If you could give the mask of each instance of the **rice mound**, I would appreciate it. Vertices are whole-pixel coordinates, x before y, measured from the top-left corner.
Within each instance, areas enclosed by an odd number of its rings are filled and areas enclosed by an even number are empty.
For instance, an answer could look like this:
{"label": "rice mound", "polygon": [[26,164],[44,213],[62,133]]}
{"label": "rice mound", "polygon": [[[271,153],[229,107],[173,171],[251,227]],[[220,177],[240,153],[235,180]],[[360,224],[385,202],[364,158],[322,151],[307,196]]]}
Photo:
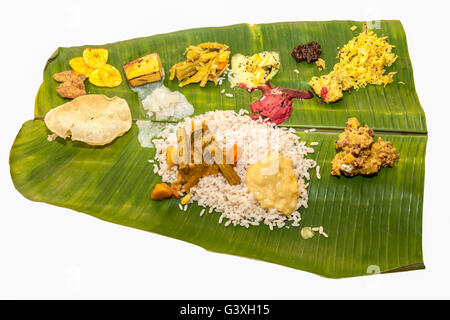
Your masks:
{"label": "rice mound", "polygon": [[[159,138],[153,140],[156,150],[155,160],[159,162],[159,170],[156,166],[154,172],[161,176],[163,182],[171,183],[176,180],[177,172],[177,166],[170,168],[166,161],[166,153],[169,146],[177,146],[176,127],[184,127],[187,133],[190,134],[191,128],[191,121],[200,122],[204,120],[217,141],[224,146],[232,146],[236,143],[244,152],[238,160],[235,170],[241,178],[241,184],[230,186],[222,175],[202,177],[196,187],[190,189],[191,196],[190,202],[197,201],[198,205],[204,207],[210,207],[210,213],[214,210],[223,214],[219,217],[219,223],[226,219],[225,226],[232,224],[247,227],[251,225],[258,225],[262,222],[271,228],[276,227],[289,227],[288,221],[292,227],[298,226],[302,216],[298,210],[302,207],[307,208],[308,196],[307,190],[308,184],[305,180],[310,180],[308,170],[316,166],[316,162],[311,159],[306,159],[307,153],[313,153],[314,149],[305,145],[295,133],[295,129],[281,128],[271,123],[261,120],[255,121],[245,114],[249,112],[243,109],[238,113],[231,111],[211,111],[199,116],[187,118],[175,125],[170,125],[160,133]],[[264,210],[245,185],[245,178],[248,167],[252,164],[257,162],[269,152],[278,151],[282,156],[291,158],[294,171],[299,181],[299,196],[297,205],[293,213],[288,216],[283,215],[275,209]]]}

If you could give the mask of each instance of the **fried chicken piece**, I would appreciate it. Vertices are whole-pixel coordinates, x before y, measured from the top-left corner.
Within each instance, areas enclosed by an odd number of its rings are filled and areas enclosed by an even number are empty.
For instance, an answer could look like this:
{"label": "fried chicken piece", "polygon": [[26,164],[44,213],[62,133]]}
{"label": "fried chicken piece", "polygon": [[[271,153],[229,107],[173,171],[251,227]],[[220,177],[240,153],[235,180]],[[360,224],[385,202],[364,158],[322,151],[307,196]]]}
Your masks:
{"label": "fried chicken piece", "polygon": [[340,134],[337,142],[336,143],[336,149],[340,148],[344,151],[357,155],[359,155],[362,149],[369,148],[373,142],[373,138],[374,134],[373,130],[367,126],[361,127],[359,121],[355,118],[350,118],[346,123],[347,127],[344,132]]}
{"label": "fried chicken piece", "polygon": [[385,141],[379,137],[377,142],[372,145],[370,155],[364,163],[361,169],[361,174],[366,175],[377,173],[382,167],[386,167],[388,166],[393,167],[395,160],[399,158],[399,155],[394,152],[396,152],[396,148],[392,146],[391,141]]}
{"label": "fried chicken piece", "polygon": [[350,118],[346,123],[347,127],[343,133],[339,135],[339,139],[336,143],[336,148],[343,150],[337,154],[332,161],[332,169],[331,174],[337,176],[343,175],[350,176],[354,176],[359,174],[366,175],[371,175],[377,173],[382,167],[393,166],[395,161],[399,158],[399,154],[395,154],[396,150],[389,141],[385,141],[381,138],[378,138],[378,141],[374,143],[374,131],[367,126],[362,127],[356,118]]}
{"label": "fried chicken piece", "polygon": [[356,166],[355,162],[356,158],[350,153],[344,151],[340,151],[342,152],[337,153],[332,161],[332,169],[331,174],[336,176],[340,176],[342,174],[349,176],[353,176],[358,175],[359,171]]}
{"label": "fried chicken piece", "polygon": [[61,97],[66,98],[74,99],[75,98],[86,94],[84,83],[87,77],[72,70],[68,70],[53,75],[53,79],[58,82],[63,82],[55,89]]}

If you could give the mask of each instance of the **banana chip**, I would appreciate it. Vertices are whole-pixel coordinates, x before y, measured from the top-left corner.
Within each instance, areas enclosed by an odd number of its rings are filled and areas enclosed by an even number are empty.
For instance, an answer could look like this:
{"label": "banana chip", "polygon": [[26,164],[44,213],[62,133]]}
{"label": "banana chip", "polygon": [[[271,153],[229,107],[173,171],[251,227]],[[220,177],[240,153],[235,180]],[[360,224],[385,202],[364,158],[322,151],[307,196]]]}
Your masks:
{"label": "banana chip", "polygon": [[89,82],[99,87],[114,87],[119,86],[122,82],[122,78],[120,73],[115,67],[111,65],[105,64],[91,73],[89,78]]}
{"label": "banana chip", "polygon": [[95,69],[92,68],[87,65],[83,57],[78,57],[71,59],[69,62],[70,67],[76,72],[84,75],[87,77],[91,76],[90,75]]}
{"label": "banana chip", "polygon": [[84,60],[88,66],[94,69],[95,69],[99,68],[107,63],[108,57],[108,50],[106,49],[100,48],[96,49],[92,48],[86,48],[83,52],[83,56]]}

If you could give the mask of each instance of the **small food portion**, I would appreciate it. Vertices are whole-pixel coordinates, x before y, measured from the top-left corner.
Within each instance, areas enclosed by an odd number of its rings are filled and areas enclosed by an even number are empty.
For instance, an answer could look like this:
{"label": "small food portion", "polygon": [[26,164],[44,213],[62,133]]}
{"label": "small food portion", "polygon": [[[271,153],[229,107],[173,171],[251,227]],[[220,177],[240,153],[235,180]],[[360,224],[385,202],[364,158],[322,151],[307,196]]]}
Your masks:
{"label": "small food portion", "polygon": [[256,89],[263,91],[260,99],[250,105],[252,113],[252,119],[256,120],[260,117],[264,119],[270,119],[271,122],[279,124],[287,120],[291,115],[293,108],[292,98],[301,99],[310,99],[314,96],[310,91],[302,90],[273,87],[269,81],[266,84],[258,87],[249,89],[245,84],[238,84],[250,92]]}
{"label": "small food portion", "polygon": [[310,43],[300,45],[294,48],[292,52],[292,55],[297,62],[305,61],[309,64],[312,62],[317,61],[322,51],[321,50],[321,45],[314,41],[308,42]]}
{"label": "small food portion", "polygon": [[336,148],[339,148],[346,152],[358,155],[360,154],[362,150],[369,148],[373,142],[373,138],[374,134],[373,130],[367,126],[361,126],[357,118],[350,118],[346,123],[347,127],[344,132],[340,134],[337,142],[336,143]]}
{"label": "small food portion", "polygon": [[44,120],[48,129],[61,138],[65,139],[70,136],[73,141],[79,141],[96,146],[109,144],[118,137],[126,133],[131,127],[132,122],[130,110],[126,101],[118,97],[110,98],[103,95],[98,95],[85,95],[78,97],[73,100],[51,110],[47,113]]}
{"label": "small food portion", "polygon": [[399,158],[399,154],[395,154],[396,150],[389,141],[385,141],[379,137],[377,142],[374,143],[374,131],[367,126],[361,126],[359,122],[356,118],[351,118],[346,122],[347,127],[343,133],[339,135],[339,139],[336,143],[336,149],[343,150],[336,154],[332,162],[332,175],[340,176],[342,174],[349,176],[354,176],[359,174],[364,175],[369,175],[376,174],[381,168],[389,166],[393,168],[395,161]]}
{"label": "small food portion", "polygon": [[86,80],[86,76],[78,73],[72,70],[67,70],[69,71],[64,71],[53,75],[53,79],[58,82],[63,82],[55,89],[61,97],[66,98],[73,99],[82,95],[86,95],[86,92],[84,82]]}
{"label": "small food portion", "polygon": [[308,239],[313,238],[315,234],[311,227],[303,227],[300,232],[303,239]]}
{"label": "small food portion", "polygon": [[271,52],[265,51],[263,52],[257,53],[251,56],[246,56],[241,54],[237,54],[232,57],[231,68],[232,66],[232,76],[230,76],[231,86],[233,87],[242,84],[250,88],[253,88],[262,85],[271,79],[278,73],[280,66],[280,60],[278,52]]}
{"label": "small food portion", "polygon": [[277,153],[269,153],[262,159],[258,163],[251,165],[248,169],[245,182],[248,188],[252,194],[259,203],[263,209],[268,209],[275,208],[284,215],[290,215],[295,209],[299,195],[299,187],[298,180],[292,166],[292,160]]}
{"label": "small food portion", "polygon": [[[314,149],[307,146],[295,133],[294,129],[283,129],[266,122],[253,120],[244,114],[245,110],[238,112],[230,111],[212,111],[180,122],[175,125],[168,125],[160,134],[161,138],[153,139],[156,151],[153,167],[153,172],[161,176],[163,182],[170,186],[176,197],[180,198],[180,209],[185,210],[187,203],[197,202],[199,206],[205,207],[201,214],[209,207],[209,212],[220,212],[219,224],[225,221],[224,225],[249,227],[264,224],[270,228],[299,227],[301,218],[300,207],[307,207],[309,170],[316,165],[314,159],[307,159],[308,153],[313,153]],[[273,161],[275,166],[269,166]]]}
{"label": "small food portion", "polygon": [[109,54],[107,49],[99,48],[86,48],[83,52],[83,58],[86,63],[89,67],[93,69],[97,69],[106,64],[107,63]]}
{"label": "small food portion", "polygon": [[176,77],[179,82],[179,87],[182,87],[192,83],[200,83],[200,87],[205,87],[208,81],[212,81],[216,86],[218,80],[224,73],[228,67],[230,52],[229,46],[214,42],[207,42],[194,46],[190,46],[185,50],[186,60],[176,64],[170,69],[170,80],[172,80]]}
{"label": "small food portion", "polygon": [[326,69],[326,64],[324,60],[320,58],[316,61],[316,65],[320,72],[321,71],[322,71]]}
{"label": "small food portion", "polygon": [[124,65],[123,67],[128,82],[131,87],[135,87],[143,85],[149,83],[157,82],[162,80],[164,72],[158,53],[153,53],[132,61]]}
{"label": "small food portion", "polygon": [[173,192],[170,186],[169,187],[166,183],[162,183],[160,184],[156,184],[153,189],[151,196],[151,199],[154,200],[163,200],[172,197],[173,193]]}
{"label": "small food portion", "polygon": [[366,29],[356,37],[349,41],[338,53],[339,62],[334,67],[332,73],[318,77],[314,77],[310,80],[309,85],[315,92],[319,96],[327,103],[331,103],[340,100],[343,96],[343,91],[348,91],[352,88],[357,89],[364,87],[368,84],[385,85],[391,83],[396,72],[391,72],[385,75],[385,67],[390,67],[395,61],[399,57],[392,52],[394,46],[387,42],[387,37],[379,37],[371,30]]}
{"label": "small food portion", "polygon": [[122,78],[120,73],[114,66],[107,64],[109,54],[107,49],[99,48],[95,49],[91,48],[86,48],[83,52],[83,57],[76,57],[70,60],[69,64],[73,70],[89,78],[89,82],[98,87],[114,87],[119,86],[122,82]]}
{"label": "small food portion", "polygon": [[194,108],[188,101],[184,95],[177,91],[172,92],[166,86],[162,86],[152,91],[142,102],[144,109],[148,111],[148,114],[151,118],[154,114],[156,121],[167,120],[178,120],[194,114]]}

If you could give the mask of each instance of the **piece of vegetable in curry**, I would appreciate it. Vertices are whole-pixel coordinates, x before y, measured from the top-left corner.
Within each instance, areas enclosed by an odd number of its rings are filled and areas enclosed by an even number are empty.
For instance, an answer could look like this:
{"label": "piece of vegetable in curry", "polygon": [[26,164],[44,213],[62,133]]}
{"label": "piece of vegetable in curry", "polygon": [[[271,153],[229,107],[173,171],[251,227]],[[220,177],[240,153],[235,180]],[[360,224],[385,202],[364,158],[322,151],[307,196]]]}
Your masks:
{"label": "piece of vegetable in curry", "polygon": [[207,125],[203,122],[200,127],[196,127],[192,120],[192,129],[190,135],[187,134],[185,129],[181,127],[177,128],[177,147],[167,147],[166,160],[171,167],[176,165],[178,167],[177,178],[170,186],[173,195],[178,198],[184,193],[188,193],[192,187],[196,186],[201,178],[211,175],[217,176],[220,171],[230,185],[235,185],[241,182],[239,175],[235,171],[232,165],[236,165],[239,151],[238,147],[235,144],[232,149],[227,152],[216,142]]}
{"label": "piece of vegetable in curry", "polygon": [[395,161],[399,158],[399,154],[396,154],[396,148],[393,147],[390,141],[385,141],[379,137],[377,142],[374,142],[374,131],[367,126],[361,126],[359,122],[356,118],[350,118],[346,123],[347,126],[344,132],[340,134],[336,145],[336,149],[342,149],[337,153],[332,162],[332,169],[331,174],[338,176],[342,174],[347,176],[366,175],[376,174],[381,168],[389,166],[393,168]]}
{"label": "piece of vegetable in curry", "polygon": [[154,200],[161,200],[170,198],[173,194],[173,191],[171,187],[164,183],[160,183],[162,184],[156,184],[153,189],[151,196],[151,199]]}

